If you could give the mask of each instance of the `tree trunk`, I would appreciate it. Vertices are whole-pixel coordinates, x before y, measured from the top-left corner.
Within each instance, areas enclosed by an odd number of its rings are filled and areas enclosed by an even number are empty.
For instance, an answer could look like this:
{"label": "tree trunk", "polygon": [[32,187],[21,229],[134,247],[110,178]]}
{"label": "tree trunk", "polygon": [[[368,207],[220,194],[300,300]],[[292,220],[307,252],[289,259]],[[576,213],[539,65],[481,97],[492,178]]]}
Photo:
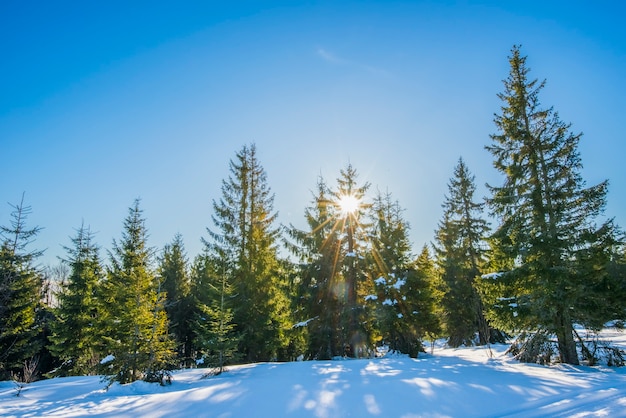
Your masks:
{"label": "tree trunk", "polygon": [[490,328],[488,323],[484,315],[484,311],[482,303],[480,297],[474,289],[474,294],[476,310],[476,316],[478,329],[479,341],[480,346],[488,345],[490,342]]}
{"label": "tree trunk", "polygon": [[557,327],[556,332],[560,359],[562,363],[575,365],[579,365],[579,361],[575,341],[573,335],[573,326],[568,312],[567,311],[567,307],[560,307],[556,317],[556,323]]}

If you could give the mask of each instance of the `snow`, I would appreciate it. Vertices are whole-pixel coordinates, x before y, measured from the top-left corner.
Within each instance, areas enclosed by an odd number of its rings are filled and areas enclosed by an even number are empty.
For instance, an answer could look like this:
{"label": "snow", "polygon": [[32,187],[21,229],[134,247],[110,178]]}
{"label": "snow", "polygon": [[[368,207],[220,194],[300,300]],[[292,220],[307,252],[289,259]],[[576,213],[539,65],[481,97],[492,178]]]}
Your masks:
{"label": "snow", "polygon": [[494,272],[496,273],[491,273],[482,275],[481,278],[486,279],[491,279],[495,280],[502,276],[502,273],[500,272]]}
{"label": "snow", "polygon": [[306,327],[312,321],[318,318],[318,316],[314,317],[298,323],[294,325],[293,326],[292,328]]}
{"label": "snow", "polygon": [[384,285],[386,284],[386,280],[383,276],[380,277],[374,281],[375,284],[380,285]]}
{"label": "snow", "polygon": [[402,279],[400,279],[396,281],[396,282],[392,287],[398,290],[400,290],[401,287],[406,284],[406,280]]}
{"label": "snow", "polygon": [[376,295],[369,295],[365,296],[365,301],[373,300],[377,300],[378,298],[378,296]]}
{"label": "snow", "polygon": [[[260,363],[230,367],[229,371],[218,376],[202,379],[206,369],[193,369],[175,372],[170,386],[137,382],[126,385],[113,384],[108,392],[104,390],[105,384],[98,376],[59,378],[40,381],[25,386],[18,397],[15,383],[0,381],[0,417],[44,416],[55,417],[80,416],[116,417],[148,416],[153,417],[190,416],[215,417],[404,417],[502,417],[597,416],[626,417],[626,368],[612,368],[562,365],[546,366],[519,363],[504,354],[507,345],[491,346],[492,358],[488,347],[452,349],[437,345],[432,355],[423,354],[417,359],[390,353],[381,358],[331,361],[305,361],[286,363]],[[603,337],[612,341],[614,345],[626,348],[626,333],[608,331]]]}
{"label": "snow", "polygon": [[102,365],[106,364],[115,360],[115,357],[113,355],[109,354],[100,361],[101,366]]}

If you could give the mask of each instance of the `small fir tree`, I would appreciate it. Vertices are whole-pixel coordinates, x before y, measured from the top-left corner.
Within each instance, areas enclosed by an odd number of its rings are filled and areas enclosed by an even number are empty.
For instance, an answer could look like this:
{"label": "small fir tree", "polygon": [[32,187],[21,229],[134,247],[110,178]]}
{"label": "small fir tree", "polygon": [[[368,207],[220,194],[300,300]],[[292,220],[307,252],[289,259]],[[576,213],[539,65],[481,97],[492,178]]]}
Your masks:
{"label": "small fir tree", "polygon": [[69,267],[69,274],[65,282],[61,283],[61,288],[57,295],[58,307],[54,310],[55,320],[52,324],[52,330],[50,351],[62,362],[61,366],[53,372],[52,376],[78,375],[87,375],[95,373],[100,360],[99,353],[101,349],[101,336],[98,331],[98,288],[104,278],[104,271],[99,258],[99,249],[93,240],[93,233],[82,225],[77,231],[76,236],[71,239],[73,247],[64,247],[68,254],[68,258],[62,261]]}
{"label": "small fir tree", "polygon": [[[454,174],[448,185],[448,193],[442,206],[444,210],[443,218],[436,233],[436,249],[438,262],[444,287],[441,302],[443,306],[444,323],[449,345],[456,348],[461,345],[488,344],[492,338],[489,326],[484,315],[482,303],[474,281],[481,275],[485,259],[486,246],[485,239],[489,230],[487,222],[481,217],[485,205],[474,201],[475,186],[474,178],[461,157],[455,167]],[[478,342],[474,339],[478,334]]]}
{"label": "small fir tree", "polygon": [[191,295],[191,285],[188,270],[188,263],[181,234],[177,234],[172,243],[165,246],[159,264],[158,275],[162,284],[162,288],[166,295],[165,302],[165,308],[169,323],[168,329],[176,345],[176,356],[181,367],[189,367],[193,365],[194,357],[192,343],[193,335],[191,318],[193,310],[193,303]]}
{"label": "small fir tree", "polygon": [[151,269],[152,251],[147,245],[147,232],[138,199],[129,210],[129,214],[124,223],[124,231],[120,242],[113,241],[113,250],[110,254],[110,265],[103,291],[107,308],[103,314],[103,322],[106,326],[104,338],[109,355],[102,364],[104,373],[110,376],[110,382],[129,383],[140,379],[163,383],[169,381],[173,354],[173,343],[169,337],[167,327],[167,316],[164,308],[165,298],[161,282]]}
{"label": "small fir tree", "polygon": [[225,371],[225,366],[233,363],[239,359],[238,347],[239,339],[235,331],[234,317],[233,312],[234,290],[228,281],[226,273],[228,270],[225,259],[213,259],[208,256],[204,256],[204,260],[198,263],[200,275],[204,276],[205,291],[203,293],[207,298],[207,302],[198,304],[199,313],[198,322],[198,334],[201,338],[200,350],[204,366],[212,368],[212,374],[220,374]]}
{"label": "small fir tree", "polygon": [[0,227],[2,241],[0,245],[0,380],[17,379],[21,381],[31,381],[38,372],[38,356],[43,344],[40,335],[43,331],[42,318],[43,276],[34,265],[34,261],[43,253],[39,251],[28,251],[27,247],[40,231],[39,227],[27,229],[26,220],[31,211],[30,207],[24,205],[24,195],[20,204],[13,207],[11,225]]}
{"label": "small fir tree", "polygon": [[403,352],[416,357],[421,345],[417,333],[417,321],[408,301],[406,289],[407,279],[414,280],[417,273],[411,264],[410,243],[408,237],[408,225],[402,216],[402,209],[397,201],[393,201],[390,193],[383,195],[379,192],[374,199],[371,210],[372,226],[370,234],[371,247],[370,258],[371,279],[375,286],[375,294],[365,296],[369,304],[374,306],[376,322],[382,343],[388,345],[391,350]]}

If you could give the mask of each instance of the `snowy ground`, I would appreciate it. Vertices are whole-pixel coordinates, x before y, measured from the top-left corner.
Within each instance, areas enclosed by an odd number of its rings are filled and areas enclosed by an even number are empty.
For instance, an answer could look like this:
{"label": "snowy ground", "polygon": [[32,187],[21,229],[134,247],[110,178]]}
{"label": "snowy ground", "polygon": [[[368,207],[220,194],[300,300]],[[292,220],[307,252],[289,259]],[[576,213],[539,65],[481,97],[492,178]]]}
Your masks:
{"label": "snowy ground", "polygon": [[[14,382],[0,382],[0,417],[76,417],[80,416],[109,417],[366,417],[537,417],[551,416],[596,417],[626,417],[626,368],[555,366],[520,364],[503,354],[506,346],[495,346],[492,359],[485,348],[435,349],[434,354],[412,359],[400,356],[376,359],[253,364],[234,367],[227,374],[207,379],[200,379],[205,370],[199,369],[176,372],[172,386],[162,387],[141,382],[122,386],[115,384],[107,392],[98,377],[60,378],[37,382],[27,386],[17,398]],[[613,332],[605,334],[617,346],[626,347],[626,333]]]}

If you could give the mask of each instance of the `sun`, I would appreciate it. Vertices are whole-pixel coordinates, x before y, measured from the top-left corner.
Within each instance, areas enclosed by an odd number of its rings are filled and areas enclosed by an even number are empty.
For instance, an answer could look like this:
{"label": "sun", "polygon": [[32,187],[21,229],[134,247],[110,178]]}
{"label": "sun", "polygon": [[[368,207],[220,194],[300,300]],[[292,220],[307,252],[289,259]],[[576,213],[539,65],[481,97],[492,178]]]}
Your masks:
{"label": "sun", "polygon": [[348,215],[352,214],[358,210],[361,204],[360,199],[352,195],[348,194],[349,195],[343,195],[338,199],[338,205],[343,215]]}

